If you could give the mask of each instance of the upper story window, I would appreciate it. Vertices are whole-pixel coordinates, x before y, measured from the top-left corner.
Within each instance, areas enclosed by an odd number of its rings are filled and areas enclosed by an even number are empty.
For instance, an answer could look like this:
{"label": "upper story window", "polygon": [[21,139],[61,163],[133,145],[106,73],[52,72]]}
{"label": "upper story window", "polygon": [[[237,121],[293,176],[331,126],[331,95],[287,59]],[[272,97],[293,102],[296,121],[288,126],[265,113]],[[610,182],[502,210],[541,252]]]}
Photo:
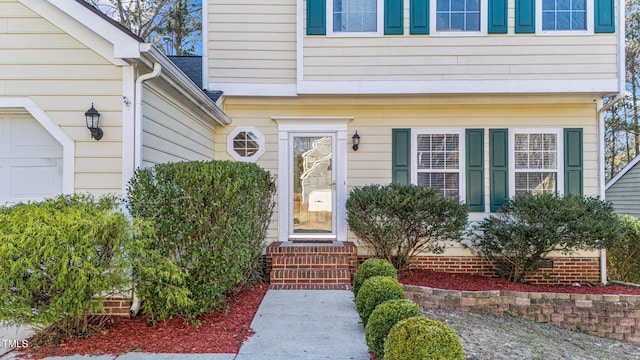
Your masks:
{"label": "upper story window", "polygon": [[542,31],[553,30],[587,30],[587,23],[586,19],[587,15],[586,6],[586,0],[542,0]]}
{"label": "upper story window", "polygon": [[358,35],[356,34],[371,35],[381,33],[383,9],[383,0],[327,0],[328,18],[328,29],[335,35]]}
{"label": "upper story window", "polygon": [[412,182],[420,186],[430,187],[436,190],[444,197],[455,199],[464,199],[463,177],[464,143],[463,131],[459,130],[424,129],[412,131],[412,157],[413,161]]}
{"label": "upper story window", "polygon": [[[536,28],[536,32],[550,34],[590,34],[594,32],[594,0],[536,0]],[[603,33],[609,31],[599,31]]]}
{"label": "upper story window", "polygon": [[437,0],[436,23],[436,31],[480,31],[480,0]]}
{"label": "upper story window", "polygon": [[438,34],[459,35],[486,34],[487,20],[487,0],[435,0],[431,2],[431,12],[432,34]]}
{"label": "upper story window", "polygon": [[563,155],[562,148],[562,137],[560,131],[554,129],[537,130],[512,130],[510,136],[510,143],[512,147],[510,154],[513,160],[512,175],[512,195],[527,193],[539,194],[563,192],[563,168],[561,164]]}

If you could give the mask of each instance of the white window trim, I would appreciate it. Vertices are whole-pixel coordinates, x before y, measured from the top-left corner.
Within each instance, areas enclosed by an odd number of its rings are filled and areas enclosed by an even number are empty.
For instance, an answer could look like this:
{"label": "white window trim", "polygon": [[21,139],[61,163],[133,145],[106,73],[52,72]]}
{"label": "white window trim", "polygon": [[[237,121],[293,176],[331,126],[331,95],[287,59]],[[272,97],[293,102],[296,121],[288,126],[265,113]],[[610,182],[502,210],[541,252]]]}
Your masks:
{"label": "white window trim", "polygon": [[327,10],[327,14],[326,23],[327,29],[326,33],[328,37],[365,37],[384,36],[384,0],[377,0],[377,32],[335,32],[333,29],[333,0],[327,0],[326,6]]}
{"label": "white window trim", "polygon": [[515,134],[530,134],[551,133],[557,135],[557,185],[557,194],[564,195],[564,133],[562,128],[530,128],[526,129],[509,129],[508,147],[509,181],[509,197],[515,197],[515,175],[516,171],[515,164]]}
{"label": "white window trim", "polygon": [[480,0],[480,31],[438,31],[436,22],[437,20],[437,0],[432,0],[429,2],[430,32],[431,36],[451,36],[455,37],[466,36],[483,36],[488,34],[488,0]]}
{"label": "white window trim", "polygon": [[536,0],[536,20],[536,35],[563,36],[577,36],[594,35],[594,13],[595,9],[594,0],[586,0],[586,18],[587,26],[586,30],[542,30],[542,0]]}
{"label": "white window trim", "polygon": [[[459,185],[459,200],[466,203],[466,179],[465,175],[466,163],[466,156],[465,129],[429,128],[411,129],[411,183],[417,185],[418,174],[417,157],[417,139],[418,135],[427,134],[455,134],[459,135]],[[443,172],[455,172],[448,169],[443,169]]]}
{"label": "white window trim", "polygon": [[[255,127],[251,126],[237,126],[227,137],[227,151],[236,161],[243,162],[255,162],[264,154],[265,150],[265,138],[263,134]],[[257,152],[251,156],[244,157],[237,153],[234,149],[234,139],[240,132],[251,132],[258,138],[257,141],[259,147]]]}

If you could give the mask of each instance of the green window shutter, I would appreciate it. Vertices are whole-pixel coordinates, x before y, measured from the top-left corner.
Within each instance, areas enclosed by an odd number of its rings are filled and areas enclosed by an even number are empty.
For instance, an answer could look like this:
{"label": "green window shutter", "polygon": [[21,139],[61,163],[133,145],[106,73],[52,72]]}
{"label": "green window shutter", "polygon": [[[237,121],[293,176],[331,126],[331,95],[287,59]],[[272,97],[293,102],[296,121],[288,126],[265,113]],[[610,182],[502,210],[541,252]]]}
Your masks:
{"label": "green window shutter", "polygon": [[507,0],[489,0],[488,5],[488,33],[493,34],[502,34],[507,33],[508,28],[507,19]]}
{"label": "green window shutter", "polygon": [[595,0],[594,6],[595,6],[595,24],[594,33],[615,33],[615,11],[614,0]]}
{"label": "green window shutter", "polygon": [[470,211],[485,212],[484,193],[484,129],[467,129],[465,142],[466,150],[466,202]]}
{"label": "green window shutter", "polygon": [[535,33],[535,19],[536,15],[535,6],[535,0],[515,0],[515,33]]}
{"label": "green window shutter", "polygon": [[410,0],[410,34],[429,34],[429,0]]}
{"label": "green window shutter", "polygon": [[411,180],[410,172],[411,146],[411,129],[392,129],[392,182],[399,184],[410,184]]}
{"label": "green window shutter", "polygon": [[307,35],[326,35],[326,0],[307,0]]}
{"label": "green window shutter", "polygon": [[403,8],[404,0],[384,0],[384,35],[402,35],[404,28],[403,20],[404,16],[403,12]]}
{"label": "green window shutter", "polygon": [[564,130],[564,157],[565,167],[564,171],[565,195],[574,195],[583,196],[583,129],[579,128],[568,128]]}
{"label": "green window shutter", "polygon": [[509,174],[508,163],[508,129],[489,129],[490,161],[490,210],[493,212],[500,210],[503,204],[505,203],[509,196],[508,184],[509,184],[508,178]]}

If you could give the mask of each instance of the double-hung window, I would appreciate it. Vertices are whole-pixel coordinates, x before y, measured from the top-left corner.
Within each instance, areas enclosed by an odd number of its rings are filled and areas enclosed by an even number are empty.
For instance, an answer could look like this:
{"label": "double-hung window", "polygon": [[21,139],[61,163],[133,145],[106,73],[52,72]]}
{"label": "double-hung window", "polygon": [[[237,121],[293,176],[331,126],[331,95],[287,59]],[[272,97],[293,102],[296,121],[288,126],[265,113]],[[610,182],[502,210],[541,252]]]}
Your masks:
{"label": "double-hung window", "polygon": [[328,20],[328,28],[334,35],[347,34],[351,35],[358,34],[368,35],[381,33],[383,10],[383,0],[327,0]]}
{"label": "double-hung window", "polygon": [[487,0],[433,0],[431,3],[431,14],[432,30],[434,34],[486,34],[487,18]]}
{"label": "double-hung window", "polygon": [[511,171],[510,182],[511,196],[527,193],[539,194],[544,193],[564,193],[563,180],[563,139],[561,130],[551,129],[545,129],[525,130],[515,129],[510,131],[510,155]]}
{"label": "double-hung window", "polygon": [[550,34],[557,33],[592,33],[593,29],[594,15],[593,16],[594,6],[594,0],[537,0],[536,5],[538,9],[538,31],[544,33]]}
{"label": "double-hung window", "polygon": [[464,130],[416,129],[412,133],[412,183],[422,186],[430,187],[436,190],[444,197],[455,199],[464,199],[464,136]]}

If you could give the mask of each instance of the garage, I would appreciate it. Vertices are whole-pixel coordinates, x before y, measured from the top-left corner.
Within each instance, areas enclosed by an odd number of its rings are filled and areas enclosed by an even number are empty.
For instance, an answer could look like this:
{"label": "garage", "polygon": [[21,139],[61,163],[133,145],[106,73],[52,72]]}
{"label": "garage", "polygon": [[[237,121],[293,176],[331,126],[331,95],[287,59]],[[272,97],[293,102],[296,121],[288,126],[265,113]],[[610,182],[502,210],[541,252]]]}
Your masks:
{"label": "garage", "polygon": [[10,205],[20,202],[39,200],[62,193],[63,189],[63,150],[61,144],[37,121],[29,114],[0,113],[0,205]]}

